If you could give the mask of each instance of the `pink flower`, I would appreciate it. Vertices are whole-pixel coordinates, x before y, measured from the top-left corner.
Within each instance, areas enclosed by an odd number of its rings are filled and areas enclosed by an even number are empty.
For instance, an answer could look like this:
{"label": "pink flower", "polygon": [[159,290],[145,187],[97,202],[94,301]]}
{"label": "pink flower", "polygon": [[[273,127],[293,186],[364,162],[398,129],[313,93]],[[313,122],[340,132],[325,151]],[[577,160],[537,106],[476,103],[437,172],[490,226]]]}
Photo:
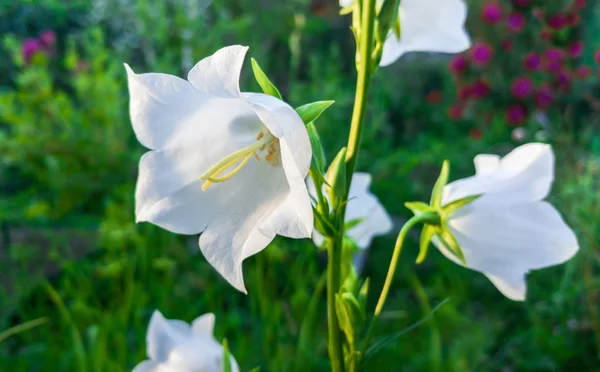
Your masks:
{"label": "pink flower", "polygon": [[549,107],[553,103],[554,99],[554,94],[552,90],[549,85],[541,85],[537,90],[535,95],[535,99],[536,107],[540,109],[545,109]]}
{"label": "pink flower", "polygon": [[35,54],[43,49],[42,43],[37,39],[28,38],[24,41],[21,47],[21,51],[23,59],[26,64],[30,63],[33,56]]}
{"label": "pink flower", "polygon": [[526,108],[519,104],[511,104],[507,109],[505,113],[505,120],[511,125],[517,126],[521,124],[525,120],[527,116],[527,112]]}
{"label": "pink flower", "polygon": [[574,58],[580,57],[583,52],[584,46],[584,45],[582,41],[578,41],[568,47],[568,51],[569,55]]}
{"label": "pink flower", "polygon": [[549,17],[548,21],[547,22],[550,27],[555,30],[559,30],[567,26],[567,18],[564,14],[560,13],[558,13]]}
{"label": "pink flower", "polygon": [[561,49],[553,48],[546,51],[544,55],[544,67],[546,71],[551,72],[559,70],[562,66],[562,64],[565,54]]}
{"label": "pink flower", "polygon": [[483,66],[490,62],[492,58],[492,49],[486,43],[479,42],[474,45],[471,50],[471,59],[475,65]]}
{"label": "pink flower", "polygon": [[502,17],[502,11],[500,7],[497,3],[489,3],[483,7],[481,12],[481,16],[484,21],[489,24],[494,24],[500,21]]}
{"label": "pink flower", "polygon": [[597,64],[600,64],[600,50],[597,50],[594,54],[594,59]]}
{"label": "pink flower", "polygon": [[532,92],[533,88],[533,84],[530,78],[526,77],[519,77],[512,82],[511,88],[511,92],[515,98],[520,99],[524,99],[530,96]]}
{"label": "pink flower", "polygon": [[591,67],[584,65],[576,68],[574,72],[574,76],[579,79],[585,79],[591,76],[592,72],[592,71]]}
{"label": "pink flower", "polygon": [[56,35],[54,31],[50,30],[45,30],[40,34],[39,38],[42,44],[47,47],[50,47],[54,45],[56,41]]}
{"label": "pink flower", "polygon": [[452,72],[456,74],[459,74],[465,71],[467,67],[467,62],[466,58],[462,55],[456,55],[450,62],[449,67]]}
{"label": "pink flower", "polygon": [[454,104],[449,108],[447,113],[449,118],[455,120],[457,120],[461,118],[463,113],[463,108],[462,106],[458,104]]}
{"label": "pink flower", "polygon": [[562,88],[566,88],[570,84],[571,80],[570,74],[568,70],[564,69],[562,69],[557,72],[556,77],[556,81]]}
{"label": "pink flower", "polygon": [[485,98],[488,94],[490,89],[488,83],[482,80],[479,80],[472,84],[471,89],[470,87],[471,95],[475,98],[480,98],[478,99]]}
{"label": "pink flower", "polygon": [[508,16],[507,21],[507,25],[510,32],[516,33],[520,32],[524,29],[526,24],[526,20],[524,16],[520,13],[516,12],[513,12]]}
{"label": "pink flower", "polygon": [[472,88],[469,86],[461,86],[457,91],[457,95],[461,101],[465,101],[472,97]]}
{"label": "pink flower", "polygon": [[536,54],[532,52],[529,52],[525,57],[523,61],[524,68],[530,71],[534,71],[539,69],[541,62],[541,61],[540,57]]}

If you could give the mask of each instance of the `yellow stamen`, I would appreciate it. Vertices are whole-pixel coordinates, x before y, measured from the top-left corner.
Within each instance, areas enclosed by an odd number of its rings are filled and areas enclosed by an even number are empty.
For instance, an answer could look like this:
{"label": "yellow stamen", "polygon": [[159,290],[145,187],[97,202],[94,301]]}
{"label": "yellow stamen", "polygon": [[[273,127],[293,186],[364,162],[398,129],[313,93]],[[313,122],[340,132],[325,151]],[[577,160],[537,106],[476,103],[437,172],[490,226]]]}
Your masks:
{"label": "yellow stamen", "polygon": [[[221,177],[211,177],[207,180],[216,183],[223,182],[227,181],[229,179],[239,172],[243,167],[250,159],[252,157],[253,153],[249,154],[248,154],[236,168],[226,175]],[[219,173],[215,173],[216,176]]]}

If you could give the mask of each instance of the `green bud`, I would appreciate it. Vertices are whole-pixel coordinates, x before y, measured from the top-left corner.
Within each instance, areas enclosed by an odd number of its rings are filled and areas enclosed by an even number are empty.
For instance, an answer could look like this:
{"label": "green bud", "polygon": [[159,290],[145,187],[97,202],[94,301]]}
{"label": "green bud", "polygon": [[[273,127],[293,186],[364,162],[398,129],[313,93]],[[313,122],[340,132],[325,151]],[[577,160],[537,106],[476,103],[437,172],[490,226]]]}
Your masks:
{"label": "green bud", "polygon": [[346,154],[346,149],[344,146],[336,156],[328,169],[325,178],[327,182],[330,186],[326,188],[330,197],[330,199],[335,208],[339,207],[340,203],[344,196],[346,191],[346,166],[345,162]]}
{"label": "green bud", "polygon": [[258,64],[254,58],[251,59],[252,64],[252,68],[254,73],[255,78],[257,82],[265,94],[267,94],[277,98],[281,100],[282,98],[280,93],[276,87],[271,82],[263,71]]}
{"label": "green bud", "polygon": [[226,339],[224,339],[222,343],[223,349],[223,372],[231,372],[232,370],[230,355],[228,348],[228,343]]}

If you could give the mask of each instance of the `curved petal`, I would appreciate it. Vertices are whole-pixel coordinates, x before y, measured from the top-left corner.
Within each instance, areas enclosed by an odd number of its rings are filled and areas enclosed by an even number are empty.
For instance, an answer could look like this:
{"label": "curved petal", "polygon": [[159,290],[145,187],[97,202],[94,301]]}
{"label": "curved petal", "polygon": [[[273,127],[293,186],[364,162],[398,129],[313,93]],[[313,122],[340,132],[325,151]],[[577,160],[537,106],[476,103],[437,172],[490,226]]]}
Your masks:
{"label": "curved petal", "polygon": [[240,98],[239,80],[244,60],[248,47],[237,45],[222,48],[210,56],[205,58],[196,64],[190,71],[188,75],[188,79],[193,86],[200,91],[212,96],[227,98]]}
{"label": "curved petal", "polygon": [[479,204],[496,205],[510,205],[541,200],[548,196],[554,177],[554,155],[549,145],[538,143],[531,143],[518,147],[501,159],[497,171],[480,174],[453,182],[444,187],[442,202],[446,204],[458,199],[477,194],[485,194],[475,201],[471,205]]}
{"label": "curved petal", "polygon": [[347,231],[347,235],[356,242],[361,249],[367,249],[375,236],[386,234],[392,229],[393,225],[390,217],[375,195],[369,192],[368,188],[371,182],[371,176],[367,173],[356,172],[353,177],[349,193],[349,198],[345,220],[348,222],[357,219],[363,219],[362,222]]}
{"label": "curved petal", "polygon": [[[245,257],[244,246],[254,230],[262,224],[285,200],[289,193],[289,187],[284,173],[280,166],[274,166],[265,161],[259,163],[251,161],[235,177],[226,182],[213,186],[219,192],[214,196],[220,200],[213,200],[212,210],[219,210],[221,214],[216,214],[208,223],[199,240],[200,249],[209,262],[229,283],[242,292],[246,292],[243,280],[242,269],[242,262]],[[189,205],[187,198],[181,197],[181,203],[191,210],[202,206]],[[255,251],[264,249],[255,247]]]}
{"label": "curved petal", "polygon": [[149,358],[157,362],[165,362],[169,357],[169,353],[179,344],[186,341],[191,334],[188,324],[187,331],[182,330],[181,325],[172,326],[174,325],[173,320],[168,320],[157,310],[155,310],[150,320],[146,336],[147,350],[147,354]]}
{"label": "curved petal", "polygon": [[400,41],[392,31],[385,42],[380,66],[386,66],[394,62],[406,52],[423,51],[454,53],[462,52],[470,47],[470,39],[464,27],[467,14],[467,7],[464,0],[401,0],[399,13],[401,28],[401,36]]}
{"label": "curved petal", "polygon": [[474,163],[477,176],[478,175],[490,174],[499,170],[500,166],[500,156],[496,155],[488,154],[478,154],[474,159]]}
{"label": "curved petal", "polygon": [[339,0],[339,5],[344,8],[349,6],[355,1],[353,0]]}
{"label": "curved petal", "polygon": [[160,363],[151,360],[147,360],[142,362],[135,367],[132,372],[177,372],[177,371],[164,364]]}
{"label": "curved petal", "polygon": [[305,181],[311,163],[312,151],[307,131],[302,120],[293,108],[284,102],[269,95],[253,93],[244,93],[244,96],[253,108],[258,116],[272,134],[279,139],[282,165],[290,188],[290,194],[287,201],[282,205],[264,228],[280,235],[296,238],[310,237],[313,227],[313,214],[309,196],[306,188]]}
{"label": "curved petal", "polygon": [[202,315],[197,318],[192,322],[191,327],[192,331],[195,336],[208,336],[213,337],[213,332],[215,321],[215,315],[212,313],[208,313]]}
{"label": "curved petal", "polygon": [[[485,274],[510,298],[520,298],[525,296],[524,276],[532,269],[538,269],[563,263],[572,257],[578,250],[577,238],[555,209],[548,202],[532,202],[513,206],[490,208],[473,203],[464,208],[464,212],[451,218],[447,225],[460,245],[465,257],[468,267]],[[434,239],[436,245],[444,255],[456,262],[455,257]]]}

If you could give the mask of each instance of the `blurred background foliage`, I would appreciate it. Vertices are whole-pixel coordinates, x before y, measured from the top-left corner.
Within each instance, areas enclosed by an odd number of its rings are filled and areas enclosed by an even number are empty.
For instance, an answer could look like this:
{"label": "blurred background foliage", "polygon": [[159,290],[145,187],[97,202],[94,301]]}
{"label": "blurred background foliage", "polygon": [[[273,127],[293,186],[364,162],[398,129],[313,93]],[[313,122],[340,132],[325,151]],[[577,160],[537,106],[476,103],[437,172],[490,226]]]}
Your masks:
{"label": "blurred background foliage", "polygon": [[[168,317],[189,321],[205,311],[217,313],[216,338],[226,338],[243,371],[259,366],[262,371],[327,371],[325,313],[321,278],[326,258],[307,241],[277,240],[262,253],[247,260],[244,268],[250,295],[246,296],[228,286],[203,259],[194,237],[176,236],[149,224],[135,225],[133,211],[137,161],[144,150],[136,141],[129,123],[124,61],[138,72],[162,72],[184,76],[194,63],[225,45],[245,44],[293,107],[322,98],[337,101],[316,123],[330,158],[345,144],[354,93],[354,44],[347,19],[339,16],[335,0],[169,0],[0,0],[0,232],[0,331],[44,316],[45,324],[0,341],[0,371],[126,371],[145,358],[145,335],[148,318],[156,307]],[[407,246],[379,331],[381,337],[394,335],[421,319],[445,299],[450,299],[420,326],[400,336],[362,366],[369,371],[600,371],[600,221],[600,87],[598,83],[600,56],[600,7],[592,1],[503,0],[470,2],[468,27],[475,43],[473,49],[456,57],[415,52],[377,73],[371,97],[359,168],[374,175],[373,189],[400,226],[407,213],[402,202],[426,199],[443,158],[451,160],[453,179],[473,173],[472,156],[482,152],[505,154],[520,143],[537,140],[552,143],[557,154],[557,178],[551,198],[578,233],[582,251],[567,264],[529,275],[529,300],[524,304],[507,301],[482,275],[459,268],[433,251],[426,263],[415,267],[416,243]],[[375,301],[386,271],[394,236],[378,238],[370,249],[364,274],[371,277],[371,295]],[[244,91],[259,91],[247,65],[240,83]]]}

